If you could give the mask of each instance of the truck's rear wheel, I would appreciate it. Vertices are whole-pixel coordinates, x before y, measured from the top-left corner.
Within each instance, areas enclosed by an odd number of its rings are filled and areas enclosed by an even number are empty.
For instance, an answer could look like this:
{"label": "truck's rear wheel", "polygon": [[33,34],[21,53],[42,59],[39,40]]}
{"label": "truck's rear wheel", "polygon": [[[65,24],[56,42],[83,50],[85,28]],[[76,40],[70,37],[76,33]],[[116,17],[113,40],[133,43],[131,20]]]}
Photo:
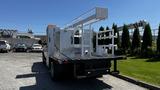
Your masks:
{"label": "truck's rear wheel", "polygon": [[46,60],[44,54],[42,52],[42,58],[43,64],[46,64]]}
{"label": "truck's rear wheel", "polygon": [[58,78],[57,65],[52,62],[51,61],[51,66],[50,73],[52,80],[57,80]]}

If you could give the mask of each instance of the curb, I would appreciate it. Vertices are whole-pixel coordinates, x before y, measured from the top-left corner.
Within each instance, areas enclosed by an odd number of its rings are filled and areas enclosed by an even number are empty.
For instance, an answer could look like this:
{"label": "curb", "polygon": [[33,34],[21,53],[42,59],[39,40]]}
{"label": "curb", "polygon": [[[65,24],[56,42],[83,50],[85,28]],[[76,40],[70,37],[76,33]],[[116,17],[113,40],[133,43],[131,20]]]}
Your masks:
{"label": "curb", "polygon": [[135,80],[126,76],[115,74],[109,74],[115,77],[119,78],[132,83],[142,87],[146,88],[150,90],[160,90],[160,87],[148,84],[137,80]]}

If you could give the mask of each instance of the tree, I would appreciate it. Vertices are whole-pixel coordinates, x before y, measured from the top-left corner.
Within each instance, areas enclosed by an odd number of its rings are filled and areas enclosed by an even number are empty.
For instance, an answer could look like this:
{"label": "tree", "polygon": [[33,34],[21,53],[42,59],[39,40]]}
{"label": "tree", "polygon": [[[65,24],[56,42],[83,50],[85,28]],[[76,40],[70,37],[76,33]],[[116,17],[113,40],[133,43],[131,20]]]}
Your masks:
{"label": "tree", "polygon": [[160,24],[159,26],[158,32],[157,45],[157,52],[160,53]]}
{"label": "tree", "polygon": [[143,40],[141,50],[143,51],[141,52],[146,52],[149,48],[150,47],[152,46],[152,36],[151,29],[149,24],[148,23],[145,27],[142,40]]}
{"label": "tree", "polygon": [[123,27],[122,37],[122,41],[121,46],[124,51],[125,55],[126,54],[126,50],[127,52],[130,47],[131,42],[130,44],[130,38],[128,28],[125,24]]}
{"label": "tree", "polygon": [[[105,40],[98,40],[98,44],[101,45],[103,45],[103,41]],[[99,31],[104,31],[104,27],[101,26],[99,29]],[[98,37],[101,37],[99,36],[103,34],[99,34]]]}
{"label": "tree", "polygon": [[106,30],[109,30],[109,27],[107,25]]}
{"label": "tree", "polygon": [[0,39],[2,36],[3,32],[0,32]]}
{"label": "tree", "polygon": [[136,27],[133,34],[132,44],[131,49],[133,53],[136,53],[138,50],[140,46],[140,42],[141,44],[140,40],[140,36],[138,27]]}
{"label": "tree", "polygon": [[[107,45],[111,43],[111,39],[106,38],[106,40],[105,38],[103,44],[106,45]],[[107,36],[109,36],[109,32],[105,32],[105,34],[104,32],[105,36],[109,37]],[[106,30],[110,30],[110,29],[107,25]]]}
{"label": "tree", "polygon": [[104,27],[102,25],[99,29],[99,31],[104,31]]}
{"label": "tree", "polygon": [[116,26],[113,22],[112,29],[114,29],[114,34],[115,36],[117,32],[117,38],[115,38],[115,42],[113,43],[117,44],[118,47],[120,47],[120,43],[119,32],[117,26],[117,24]]}
{"label": "tree", "polygon": [[38,44],[41,44],[42,46],[42,40],[40,40],[39,39]]}

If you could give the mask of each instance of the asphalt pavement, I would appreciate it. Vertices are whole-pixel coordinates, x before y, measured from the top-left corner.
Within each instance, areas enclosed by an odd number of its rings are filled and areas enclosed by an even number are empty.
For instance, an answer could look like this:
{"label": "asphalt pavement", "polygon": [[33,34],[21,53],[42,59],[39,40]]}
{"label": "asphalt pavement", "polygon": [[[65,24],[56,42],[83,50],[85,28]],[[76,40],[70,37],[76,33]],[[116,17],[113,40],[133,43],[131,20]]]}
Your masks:
{"label": "asphalt pavement", "polygon": [[62,80],[55,82],[53,82],[50,78],[49,72],[47,68],[43,65],[41,57],[42,56],[41,53],[15,53],[9,52],[11,53],[0,53],[0,90],[146,90],[146,89],[128,82],[112,76],[110,75],[105,75],[101,78],[89,79],[84,79],[76,80],[72,79]]}

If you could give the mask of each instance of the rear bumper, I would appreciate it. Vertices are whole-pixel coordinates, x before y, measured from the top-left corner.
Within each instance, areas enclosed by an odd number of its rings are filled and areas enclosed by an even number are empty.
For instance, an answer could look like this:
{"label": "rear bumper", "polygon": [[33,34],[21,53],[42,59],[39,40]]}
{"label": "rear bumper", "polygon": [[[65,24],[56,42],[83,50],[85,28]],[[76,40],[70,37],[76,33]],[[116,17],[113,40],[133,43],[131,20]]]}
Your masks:
{"label": "rear bumper", "polygon": [[74,71],[73,69],[74,73],[74,77],[78,78],[82,76],[91,77],[98,76],[106,74],[110,72],[111,62],[110,60],[106,61],[99,61],[91,62],[93,61],[82,63],[75,63],[73,67]]}
{"label": "rear bumper", "polygon": [[92,77],[102,76],[103,75],[111,73],[110,72],[110,70],[105,68],[100,68],[102,69],[95,69],[89,70],[85,70],[85,74],[83,75],[76,75],[75,78],[79,79],[83,78]]}
{"label": "rear bumper", "polygon": [[20,52],[24,51],[23,52],[28,50],[24,48],[16,48],[18,49],[15,49],[15,51]]}
{"label": "rear bumper", "polygon": [[44,50],[42,49],[31,49],[32,52],[42,52]]}
{"label": "rear bumper", "polygon": [[85,70],[85,74],[87,77],[91,77],[96,76],[107,74],[111,71],[110,70],[105,68],[101,68],[99,69],[95,69]]}

